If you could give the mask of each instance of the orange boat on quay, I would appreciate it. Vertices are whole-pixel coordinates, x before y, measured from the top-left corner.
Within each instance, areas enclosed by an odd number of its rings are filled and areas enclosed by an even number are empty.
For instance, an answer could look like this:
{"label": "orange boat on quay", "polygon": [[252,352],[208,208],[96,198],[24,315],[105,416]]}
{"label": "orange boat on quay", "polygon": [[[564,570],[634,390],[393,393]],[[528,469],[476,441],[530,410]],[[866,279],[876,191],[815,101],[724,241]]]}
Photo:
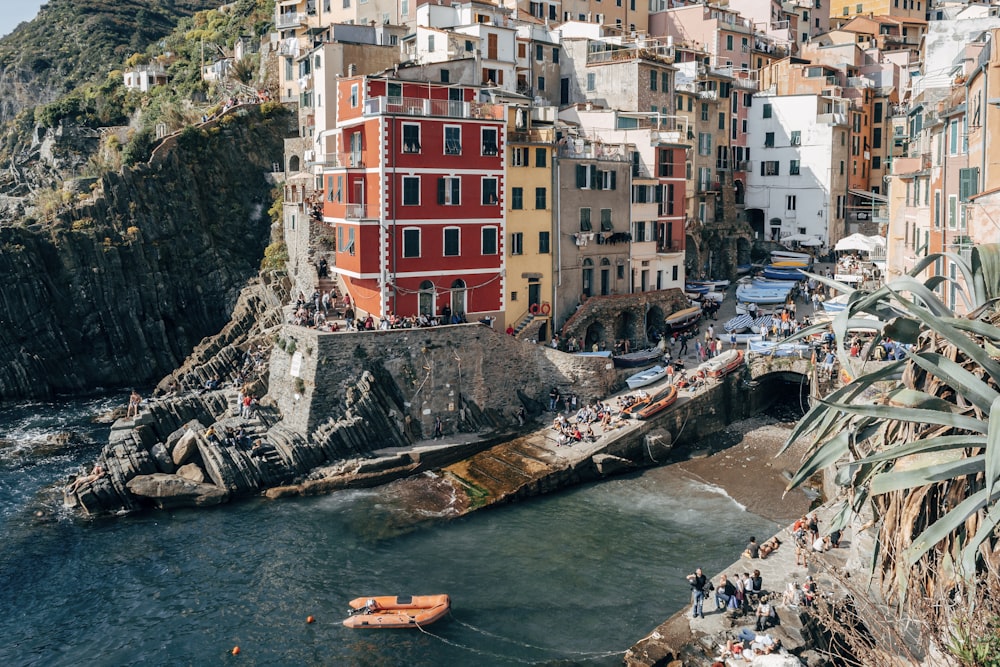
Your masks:
{"label": "orange boat on quay", "polygon": [[647,419],[657,414],[671,405],[678,399],[678,390],[675,385],[671,385],[651,398],[649,402],[638,410],[632,413],[634,417],[640,419]]}
{"label": "orange boat on quay", "polygon": [[450,597],[446,594],[417,596],[380,596],[355,598],[349,602],[350,616],[342,622],[347,627],[359,629],[392,629],[421,627],[438,621],[450,611]]}

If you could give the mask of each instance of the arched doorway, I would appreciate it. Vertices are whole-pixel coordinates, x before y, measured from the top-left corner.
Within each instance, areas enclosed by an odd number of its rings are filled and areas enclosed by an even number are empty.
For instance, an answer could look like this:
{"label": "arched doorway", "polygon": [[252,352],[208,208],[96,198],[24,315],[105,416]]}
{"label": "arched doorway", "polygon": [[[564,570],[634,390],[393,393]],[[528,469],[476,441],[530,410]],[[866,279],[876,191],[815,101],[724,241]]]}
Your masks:
{"label": "arched doorway", "polygon": [[774,217],[769,220],[768,239],[772,241],[780,241],[780,235],[782,222],[781,218]]}
{"label": "arched doorway", "polygon": [[643,341],[637,340],[635,328],[635,319],[631,312],[626,311],[622,311],[619,315],[616,325],[615,337],[616,341],[621,339],[628,340],[631,347],[634,347]]}
{"label": "arched doorway", "polygon": [[467,311],[467,296],[466,285],[463,280],[459,279],[453,282],[451,288],[451,309],[454,315],[458,315],[463,318]]}
{"label": "arched doorway", "polygon": [[593,292],[593,262],[590,258],[585,258],[582,263],[583,267],[582,272],[582,294],[587,297],[592,296]]}
{"label": "arched doorway", "polygon": [[611,272],[611,268],[610,261],[606,258],[601,258],[600,282],[600,294],[606,296],[610,294]]}
{"label": "arched doorway", "polygon": [[647,342],[655,342],[665,330],[665,315],[662,309],[658,306],[651,306],[646,313],[644,327],[646,334]]}
{"label": "arched doorway", "polygon": [[418,296],[418,313],[433,317],[435,313],[435,289],[433,283],[425,280],[420,285]]}
{"label": "arched doorway", "polygon": [[584,341],[585,345],[585,351],[591,351],[596,343],[599,347],[603,344],[606,349],[606,334],[604,326],[599,322],[592,322],[587,328]]}
{"label": "arched doorway", "polygon": [[292,155],[289,160],[288,169],[289,173],[295,173],[300,171],[300,158],[296,155]]}
{"label": "arched doorway", "polygon": [[753,233],[755,239],[764,240],[765,238],[764,212],[760,209],[745,209],[745,215],[748,223]]}

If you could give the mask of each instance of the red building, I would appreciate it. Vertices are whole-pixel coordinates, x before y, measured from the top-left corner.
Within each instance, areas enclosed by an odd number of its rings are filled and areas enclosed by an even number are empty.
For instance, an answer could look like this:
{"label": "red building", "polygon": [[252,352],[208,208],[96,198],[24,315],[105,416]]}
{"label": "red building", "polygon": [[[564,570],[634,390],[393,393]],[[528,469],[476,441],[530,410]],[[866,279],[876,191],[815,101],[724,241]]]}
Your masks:
{"label": "red building", "polygon": [[504,114],[501,106],[477,102],[479,88],[400,81],[385,77],[359,76],[338,80],[337,120],[334,131],[339,152],[324,170],[324,221],[336,230],[335,272],[341,277],[357,308],[375,315],[438,315],[447,304],[453,313],[475,319],[502,311],[504,304]]}

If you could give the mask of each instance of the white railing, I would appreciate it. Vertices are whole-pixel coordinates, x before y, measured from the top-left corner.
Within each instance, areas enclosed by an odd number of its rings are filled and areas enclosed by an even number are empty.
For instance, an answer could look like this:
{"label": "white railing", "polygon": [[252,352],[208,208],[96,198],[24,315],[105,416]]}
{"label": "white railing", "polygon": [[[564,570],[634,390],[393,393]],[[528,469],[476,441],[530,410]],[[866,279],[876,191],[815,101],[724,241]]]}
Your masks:
{"label": "white railing", "polygon": [[502,119],[502,107],[484,103],[447,100],[435,100],[420,98],[386,97],[377,97],[365,101],[364,115],[387,115],[436,116],[460,118]]}

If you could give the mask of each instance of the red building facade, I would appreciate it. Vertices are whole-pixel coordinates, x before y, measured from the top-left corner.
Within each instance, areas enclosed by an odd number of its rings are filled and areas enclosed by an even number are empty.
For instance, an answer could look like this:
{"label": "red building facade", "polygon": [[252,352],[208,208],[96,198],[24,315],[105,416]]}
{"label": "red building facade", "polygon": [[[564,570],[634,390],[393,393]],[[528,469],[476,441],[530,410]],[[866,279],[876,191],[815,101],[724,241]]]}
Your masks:
{"label": "red building facade", "polygon": [[360,76],[340,79],[337,86],[336,155],[324,170],[324,221],[333,228],[336,241],[335,265],[330,268],[340,275],[358,310],[377,315],[440,315],[447,304],[453,314],[474,319],[500,312],[504,306],[504,163],[505,125],[503,107],[477,102],[478,88],[400,81],[384,77]]}

